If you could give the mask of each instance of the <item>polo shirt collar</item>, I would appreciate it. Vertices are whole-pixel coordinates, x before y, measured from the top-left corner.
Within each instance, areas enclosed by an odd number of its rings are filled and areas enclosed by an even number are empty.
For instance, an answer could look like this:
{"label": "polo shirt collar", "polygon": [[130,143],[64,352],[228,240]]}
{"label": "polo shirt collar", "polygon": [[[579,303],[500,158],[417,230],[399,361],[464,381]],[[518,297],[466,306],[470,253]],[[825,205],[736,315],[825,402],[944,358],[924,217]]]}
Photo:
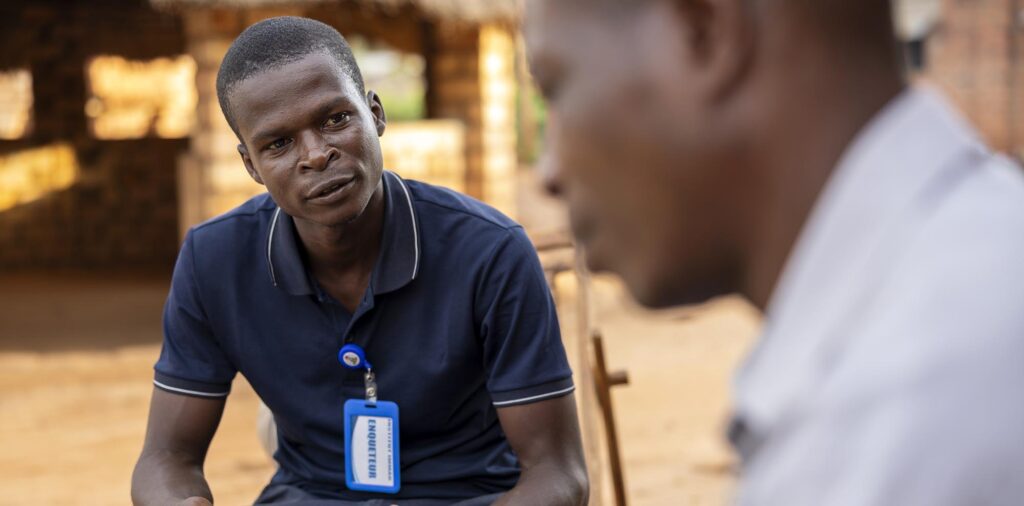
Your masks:
{"label": "polo shirt collar", "polygon": [[[397,175],[389,171],[384,171],[382,176],[385,204],[381,248],[371,279],[372,293],[379,294],[390,292],[401,288],[416,278],[419,268],[421,250],[417,217],[409,189],[404,181]],[[315,282],[303,259],[302,247],[299,241],[293,218],[278,207],[274,212],[267,232],[266,256],[270,280],[275,286],[293,295],[315,295]]]}

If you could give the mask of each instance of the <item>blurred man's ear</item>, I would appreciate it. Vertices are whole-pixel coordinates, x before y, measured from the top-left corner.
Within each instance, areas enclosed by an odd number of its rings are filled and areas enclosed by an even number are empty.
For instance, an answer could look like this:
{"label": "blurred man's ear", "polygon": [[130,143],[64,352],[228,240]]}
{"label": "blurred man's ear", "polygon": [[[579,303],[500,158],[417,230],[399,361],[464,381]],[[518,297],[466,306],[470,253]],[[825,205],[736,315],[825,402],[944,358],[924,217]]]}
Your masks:
{"label": "blurred man's ear", "polygon": [[753,62],[756,24],[751,0],[678,0],[664,3],[671,6],[674,12],[666,14],[674,18],[684,32],[681,42],[685,45],[684,51],[690,60],[688,65],[701,72],[694,72],[692,84],[705,92],[714,99],[721,99],[729,94],[742,82]]}
{"label": "blurred man's ear", "polygon": [[385,130],[387,121],[383,105],[378,95],[373,91],[371,90],[367,92],[366,99],[375,120],[375,124],[378,136],[382,136]]}
{"label": "blurred man's ear", "polygon": [[238,143],[237,149],[240,155],[246,169],[251,178],[260,185],[264,185],[263,181],[258,173],[255,169],[246,147],[243,143]]}

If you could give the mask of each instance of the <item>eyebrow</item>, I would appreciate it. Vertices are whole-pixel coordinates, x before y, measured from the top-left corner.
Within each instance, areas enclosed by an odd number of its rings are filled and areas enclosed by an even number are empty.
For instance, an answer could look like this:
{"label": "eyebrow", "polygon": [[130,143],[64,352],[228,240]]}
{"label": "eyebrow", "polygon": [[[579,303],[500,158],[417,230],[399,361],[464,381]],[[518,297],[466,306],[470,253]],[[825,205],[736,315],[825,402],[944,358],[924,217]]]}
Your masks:
{"label": "eyebrow", "polygon": [[[347,107],[351,108],[355,108],[355,104],[345,96],[339,96],[324,101],[312,110],[312,117],[316,118],[320,118],[325,116],[333,110]],[[253,135],[252,139],[255,144],[259,144],[282,137],[286,136],[292,129],[285,126],[274,125]]]}

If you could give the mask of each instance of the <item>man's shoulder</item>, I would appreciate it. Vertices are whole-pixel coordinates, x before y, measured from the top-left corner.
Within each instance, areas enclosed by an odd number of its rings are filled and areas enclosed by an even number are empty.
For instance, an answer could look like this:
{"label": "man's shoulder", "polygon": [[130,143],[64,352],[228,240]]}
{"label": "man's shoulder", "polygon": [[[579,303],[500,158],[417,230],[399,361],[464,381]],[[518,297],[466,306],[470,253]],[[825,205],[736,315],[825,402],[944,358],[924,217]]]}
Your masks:
{"label": "man's shoulder", "polygon": [[959,205],[963,208],[975,212],[993,214],[1001,221],[1013,220],[1019,223],[1024,216],[1024,169],[1015,161],[1001,154],[984,153],[981,163],[974,167],[965,168],[969,171],[963,183],[952,196],[951,202]]}
{"label": "man's shoulder", "polygon": [[265,236],[264,230],[278,207],[267,192],[253,197],[242,204],[227,212],[203,222],[191,228],[188,235],[193,248],[202,252],[208,257],[210,253],[235,251],[249,248],[252,240]]}
{"label": "man's shoulder", "polygon": [[916,256],[916,260],[909,262],[908,268],[921,270],[937,279],[943,279],[935,269],[945,270],[960,265],[968,268],[975,274],[1004,272],[1008,274],[1024,273],[1024,262],[999,262],[1019,255],[1024,247],[1024,172],[1019,165],[1000,155],[985,154],[976,164],[964,164],[959,175],[951,177],[944,188],[937,189],[934,207],[925,213],[919,231],[910,238],[910,256]]}
{"label": "man's shoulder", "polygon": [[252,197],[240,205],[222,214],[209,219],[192,227],[191,232],[195,235],[214,235],[231,231],[237,229],[246,229],[262,220],[262,215],[271,215],[278,207],[268,193],[263,193]]}
{"label": "man's shoulder", "polygon": [[488,230],[498,232],[519,228],[520,225],[500,211],[489,205],[476,199],[450,189],[414,180],[406,180],[410,192],[410,196],[422,221],[431,221],[445,223],[456,221],[461,225],[475,231],[482,232]]}
{"label": "man's shoulder", "polygon": [[833,365],[820,401],[836,409],[849,411],[854,403],[861,412],[897,406],[906,420],[912,420],[922,430],[936,430],[938,425],[926,415],[953,402],[975,403],[976,410],[1002,411],[1005,398],[1024,377],[1018,358],[1024,354],[1024,313],[1021,309],[1024,291],[1024,176],[1016,165],[997,157],[989,157],[968,169],[957,182],[951,181],[932,212],[919,221],[917,229],[897,240],[906,241],[890,269],[867,296],[866,309],[842,320],[847,327],[832,330],[850,337],[824,354]]}
{"label": "man's shoulder", "polygon": [[905,374],[911,365],[922,368],[933,366],[951,369],[959,366],[971,368],[987,363],[998,363],[1001,356],[1024,354],[1024,311],[1020,311],[1020,301],[1024,299],[1024,221],[1024,174],[1018,166],[1001,157],[989,156],[980,163],[966,169],[959,181],[950,183],[948,190],[911,236],[894,267],[873,297],[875,309],[865,330],[878,339],[874,344],[888,356]]}

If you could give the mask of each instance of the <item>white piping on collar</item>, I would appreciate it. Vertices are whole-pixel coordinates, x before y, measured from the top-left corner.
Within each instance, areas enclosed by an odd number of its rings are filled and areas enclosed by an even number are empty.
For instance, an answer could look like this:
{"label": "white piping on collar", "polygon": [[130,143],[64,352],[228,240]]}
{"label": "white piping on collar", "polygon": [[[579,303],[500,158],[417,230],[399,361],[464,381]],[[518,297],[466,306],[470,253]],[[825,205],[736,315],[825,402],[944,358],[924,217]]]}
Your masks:
{"label": "white piping on collar", "polygon": [[411,279],[415,279],[418,273],[418,270],[420,258],[420,249],[418,231],[418,226],[410,194],[404,182],[401,177],[395,175],[395,176],[402,188],[407,201],[410,213],[410,218],[413,225],[414,237],[415,259],[412,276]]}
{"label": "white piping on collar", "polygon": [[267,247],[267,259],[270,271],[272,282],[275,287],[278,286],[272,260],[272,248],[274,233],[279,217],[281,210],[278,206],[273,216],[269,232]]}
{"label": "white piping on collar", "polygon": [[[410,214],[410,219],[413,225],[415,259],[411,279],[415,279],[418,273],[418,269],[420,260],[420,250],[418,229],[418,225],[410,194],[402,178],[393,174],[401,187],[406,198]],[[274,233],[281,212],[281,208],[277,207],[272,219],[268,237],[267,252],[267,259],[273,286],[278,286],[276,279],[276,275],[272,261],[272,248]]]}

